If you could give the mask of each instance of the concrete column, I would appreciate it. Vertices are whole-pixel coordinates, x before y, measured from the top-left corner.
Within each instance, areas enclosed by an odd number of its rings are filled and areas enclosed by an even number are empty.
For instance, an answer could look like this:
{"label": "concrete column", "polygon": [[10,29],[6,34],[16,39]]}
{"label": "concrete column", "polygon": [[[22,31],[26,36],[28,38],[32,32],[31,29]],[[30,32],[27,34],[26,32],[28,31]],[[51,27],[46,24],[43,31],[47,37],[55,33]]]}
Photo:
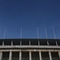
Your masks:
{"label": "concrete column", "polygon": [[20,50],[19,55],[19,60],[22,60],[22,52]]}
{"label": "concrete column", "polygon": [[29,45],[31,45],[31,41],[29,41]]}
{"label": "concrete column", "polygon": [[2,43],[3,47],[4,45],[4,40]]}
{"label": "concrete column", "polygon": [[2,52],[0,52],[0,60],[2,60]]}
{"label": "concrete column", "polygon": [[51,52],[49,50],[49,56],[50,60],[52,60]]}
{"label": "concrete column", "polygon": [[11,41],[11,45],[13,45],[13,41]]}
{"label": "concrete column", "polygon": [[38,40],[38,45],[40,45],[40,42]]}
{"label": "concrete column", "polygon": [[22,45],[22,41],[20,41],[20,45]]}
{"label": "concrete column", "polygon": [[56,42],[57,47],[58,45],[57,40]]}
{"label": "concrete column", "polygon": [[9,56],[9,60],[12,60],[12,51],[10,51]]}
{"label": "concrete column", "polygon": [[29,51],[29,60],[32,60],[31,51]]}
{"label": "concrete column", "polygon": [[42,60],[41,50],[40,52],[39,50],[39,59]]}
{"label": "concrete column", "polygon": [[47,40],[47,45],[49,45],[49,42]]}
{"label": "concrete column", "polygon": [[58,52],[59,56],[59,60],[60,58],[60,52]]}

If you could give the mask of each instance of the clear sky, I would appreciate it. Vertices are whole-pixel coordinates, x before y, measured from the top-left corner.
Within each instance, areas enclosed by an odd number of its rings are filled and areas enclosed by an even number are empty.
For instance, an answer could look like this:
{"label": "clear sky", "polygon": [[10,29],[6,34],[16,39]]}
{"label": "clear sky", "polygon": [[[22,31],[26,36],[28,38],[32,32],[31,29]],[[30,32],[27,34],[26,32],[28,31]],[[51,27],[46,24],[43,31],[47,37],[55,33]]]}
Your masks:
{"label": "clear sky", "polygon": [[0,38],[3,38],[5,26],[6,28],[6,38],[20,38],[20,29],[22,26],[22,37],[25,38],[37,38],[37,33],[36,29],[37,31],[36,27],[38,27],[39,33],[39,37],[41,38],[45,38],[46,36],[45,37],[45,32],[44,27],[46,27],[48,38],[54,38],[53,34],[52,27],[54,27],[56,36],[58,38],[60,38],[60,0],[0,0]]}

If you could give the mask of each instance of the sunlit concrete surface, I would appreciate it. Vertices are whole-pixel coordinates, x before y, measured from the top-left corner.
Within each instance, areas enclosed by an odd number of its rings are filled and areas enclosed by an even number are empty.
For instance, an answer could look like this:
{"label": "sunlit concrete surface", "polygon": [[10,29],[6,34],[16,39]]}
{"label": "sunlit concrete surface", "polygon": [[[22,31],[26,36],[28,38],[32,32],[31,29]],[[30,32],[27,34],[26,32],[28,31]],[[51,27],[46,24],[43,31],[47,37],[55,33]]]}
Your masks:
{"label": "sunlit concrete surface", "polygon": [[14,40],[10,39],[1,39],[0,42],[0,60],[60,60],[60,40],[56,39],[55,40],[53,39],[54,40],[47,39],[41,40],[43,39],[34,39],[36,40],[32,39],[23,39],[25,40],[21,39],[12,39]]}

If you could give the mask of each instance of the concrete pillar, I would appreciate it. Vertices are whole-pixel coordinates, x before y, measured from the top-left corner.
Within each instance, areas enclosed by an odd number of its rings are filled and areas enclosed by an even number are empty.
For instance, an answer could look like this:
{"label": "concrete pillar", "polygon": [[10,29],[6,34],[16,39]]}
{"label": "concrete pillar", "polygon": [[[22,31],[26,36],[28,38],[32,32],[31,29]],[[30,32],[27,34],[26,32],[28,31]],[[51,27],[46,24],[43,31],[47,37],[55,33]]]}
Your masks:
{"label": "concrete pillar", "polygon": [[31,51],[29,51],[29,60],[32,60]]}
{"label": "concrete pillar", "polygon": [[13,41],[11,41],[11,45],[13,45]]}
{"label": "concrete pillar", "polygon": [[29,45],[31,45],[31,41],[29,41]]}
{"label": "concrete pillar", "polygon": [[60,58],[60,52],[58,52],[59,56],[59,60]]}
{"label": "concrete pillar", "polygon": [[56,42],[57,47],[58,45],[57,40]]}
{"label": "concrete pillar", "polygon": [[0,52],[0,60],[2,60],[2,52]]}
{"label": "concrete pillar", "polygon": [[22,45],[22,41],[20,41],[20,45]]}
{"label": "concrete pillar", "polygon": [[49,50],[49,59],[52,60],[51,52]]}
{"label": "concrete pillar", "polygon": [[22,52],[20,50],[19,55],[19,60],[22,60]]}
{"label": "concrete pillar", "polygon": [[40,52],[39,50],[39,60],[42,60],[41,50]]}
{"label": "concrete pillar", "polygon": [[12,60],[12,51],[10,51],[9,56],[9,60]]}
{"label": "concrete pillar", "polygon": [[4,40],[2,43],[3,47],[4,45]]}
{"label": "concrete pillar", "polygon": [[49,42],[47,40],[47,45],[49,45]]}

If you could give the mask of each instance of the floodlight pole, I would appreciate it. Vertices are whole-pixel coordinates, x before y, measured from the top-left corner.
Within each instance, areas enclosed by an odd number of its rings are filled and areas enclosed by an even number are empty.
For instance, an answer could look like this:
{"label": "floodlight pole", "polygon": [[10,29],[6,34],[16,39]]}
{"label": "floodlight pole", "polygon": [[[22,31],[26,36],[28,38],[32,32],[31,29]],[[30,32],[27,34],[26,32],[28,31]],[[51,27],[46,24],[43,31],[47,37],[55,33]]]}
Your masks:
{"label": "floodlight pole", "polygon": [[39,40],[39,35],[38,26],[37,28],[37,36]]}
{"label": "floodlight pole", "polygon": [[3,40],[6,36],[6,28],[5,26],[4,33]]}
{"label": "floodlight pole", "polygon": [[20,38],[22,38],[22,28],[21,26],[20,33]]}
{"label": "floodlight pole", "polygon": [[47,35],[46,27],[45,26],[45,30],[46,40],[48,38]]}
{"label": "floodlight pole", "polygon": [[54,36],[55,40],[56,39],[56,35],[53,27],[52,28]]}

